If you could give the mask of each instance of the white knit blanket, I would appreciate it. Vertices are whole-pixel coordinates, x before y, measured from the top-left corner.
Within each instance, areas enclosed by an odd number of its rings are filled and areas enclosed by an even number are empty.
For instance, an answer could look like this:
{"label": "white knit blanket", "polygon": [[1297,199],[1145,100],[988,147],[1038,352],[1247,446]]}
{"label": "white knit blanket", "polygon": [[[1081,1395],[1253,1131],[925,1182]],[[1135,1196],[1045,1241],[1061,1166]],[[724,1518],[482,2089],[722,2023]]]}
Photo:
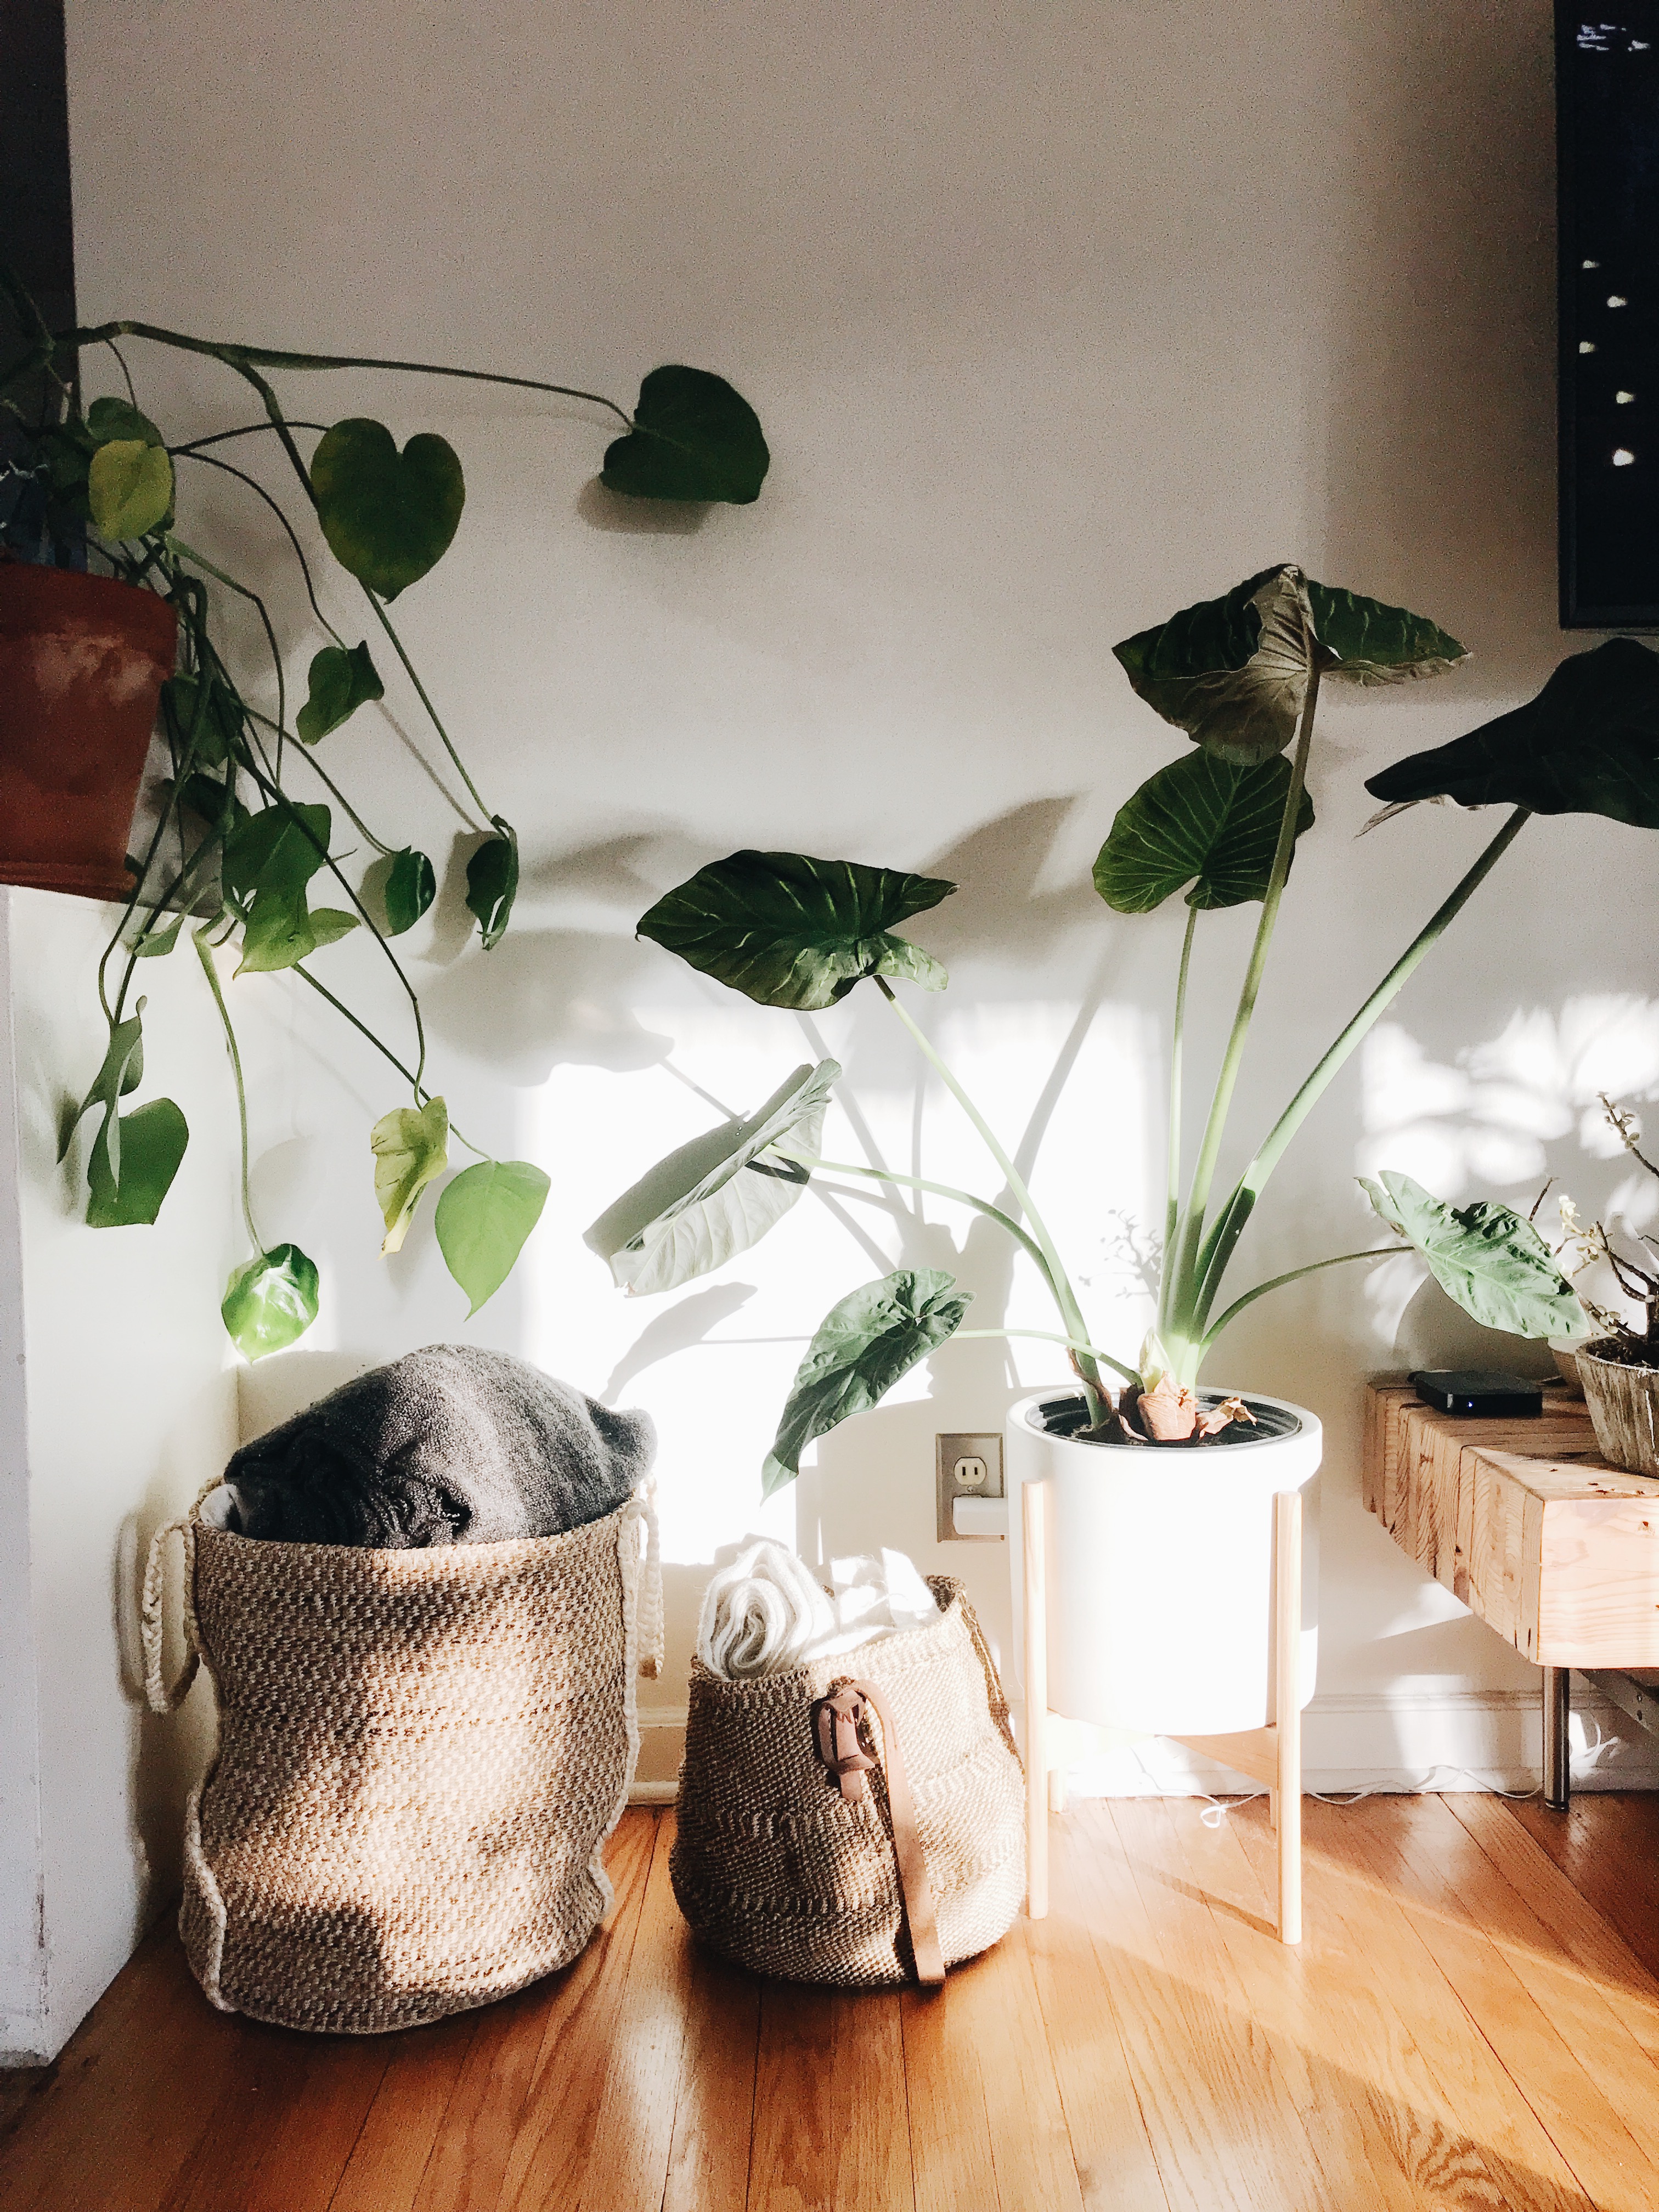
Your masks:
{"label": "white knit blanket", "polygon": [[698,1633],[697,1655],[712,1673],[732,1680],[793,1669],[811,1662],[849,1651],[878,1638],[930,1623],[940,1618],[933,1595],[907,1555],[891,1551],[831,1561],[831,1591],[827,1593],[806,1565],[781,1541],[750,1534],[738,1547],[720,1555],[706,1593]]}

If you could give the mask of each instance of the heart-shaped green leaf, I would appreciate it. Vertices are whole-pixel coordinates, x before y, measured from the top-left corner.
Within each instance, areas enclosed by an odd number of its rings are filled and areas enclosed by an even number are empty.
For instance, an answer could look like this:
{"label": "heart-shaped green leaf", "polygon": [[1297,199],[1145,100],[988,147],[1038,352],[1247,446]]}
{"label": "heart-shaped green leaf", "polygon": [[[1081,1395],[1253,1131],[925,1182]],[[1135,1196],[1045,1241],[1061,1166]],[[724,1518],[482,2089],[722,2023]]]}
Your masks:
{"label": "heart-shaped green leaf", "polygon": [[1165,718],[1221,758],[1252,765],[1285,750],[1295,733],[1316,655],[1325,675],[1371,684],[1435,674],[1466,657],[1465,648],[1426,619],[1342,590],[1315,583],[1292,564],[1281,564],[1247,580],[1219,599],[1196,604],[1114,648],[1136,692]]}
{"label": "heart-shaped green leaf", "polygon": [[387,428],[368,418],[346,418],[325,434],[312,459],[311,476],[319,520],[330,547],[344,568],[388,601],[433,568],[454,538],[465,501],[465,480],[459,458],[446,441],[434,434],[418,434],[399,452]]}
{"label": "heart-shaped green leaf", "polygon": [[93,441],[99,445],[117,441],[142,443],[159,448],[166,442],[154,422],[125,399],[106,397],[94,401],[87,411],[86,427]]}
{"label": "heart-shaped green leaf", "polygon": [[[1182,757],[1149,779],[1120,810],[1093,869],[1096,889],[1109,906],[1123,913],[1149,913],[1188,884],[1186,903],[1197,909],[1221,908],[1265,898],[1291,781],[1291,764],[1279,755],[1253,767],[1243,767],[1202,750]],[[1315,809],[1304,789],[1298,809],[1297,836],[1312,826]]]}
{"label": "heart-shaped green leaf", "polygon": [[704,867],[657,902],[641,920],[637,933],[682,957],[692,966],[765,1005],[812,1012],[842,999],[864,976],[905,977],[935,991],[949,980],[943,966],[920,948],[890,933],[896,924],[938,904],[956,890],[950,882],[851,862],[824,860],[799,854],[744,850]]}
{"label": "heart-shaped green leaf", "polygon": [[98,532],[111,542],[140,538],[162,523],[171,509],[173,493],[173,466],[166,450],[137,440],[121,440],[100,446],[88,465],[87,483],[91,518]]}
{"label": "heart-shaped green leaf", "polygon": [[763,1468],[763,1492],[769,1497],[798,1475],[799,1455],[809,1443],[849,1417],[873,1407],[906,1372],[955,1333],[971,1303],[971,1293],[957,1292],[953,1277],[939,1270],[902,1270],[858,1289],[833,1307],[820,1325],[792,1384],[775,1442]]}
{"label": "heart-shaped green leaf", "polygon": [[296,804],[284,800],[260,810],[225,840],[222,866],[226,891],[240,902],[259,893],[299,893],[325,864],[331,830],[331,810],[325,805]]}
{"label": "heart-shaped green leaf", "polygon": [[307,909],[304,890],[295,892],[263,892],[252,901],[243,932],[241,956],[235,975],[279,972],[294,966],[323,947],[339,939],[358,926],[358,916],[342,909],[328,908]]}
{"label": "heart-shaped green leaf", "polygon": [[423,1108],[393,1109],[374,1124],[369,1139],[374,1158],[374,1190],[386,1226],[381,1253],[389,1255],[400,1249],[422,1192],[447,1165],[448,1121],[445,1100],[433,1097]]}
{"label": "heart-shaped green leaf", "polygon": [[252,817],[235,794],[234,776],[220,780],[200,771],[189,775],[179,789],[179,804],[210,828],[222,832],[227,838]]}
{"label": "heart-shaped green leaf", "polygon": [[1564,659],[1534,700],[1440,747],[1410,757],[1367,780],[1366,790],[1392,805],[1443,796],[1468,807],[1498,803],[1548,814],[1589,813],[1644,828],[1659,828],[1659,656],[1632,638],[1620,637]]}
{"label": "heart-shaped green leaf", "polygon": [[466,904],[478,921],[483,949],[491,950],[507,931],[520,876],[517,833],[503,817],[496,816],[491,818],[499,835],[483,842],[468,861]]}
{"label": "heart-shaped green leaf", "polygon": [[394,855],[383,893],[387,919],[387,935],[398,936],[410,929],[432,905],[436,895],[436,879],[432,863],[426,854],[413,848],[404,848]]}
{"label": "heart-shaped green leaf", "polygon": [[95,1228],[151,1224],[155,1220],[187,1147],[189,1132],[185,1115],[172,1100],[156,1099],[124,1116],[111,1115],[107,1133],[94,1144],[88,1164],[88,1224]]}
{"label": "heart-shaped green leaf", "polygon": [[217,768],[242,755],[242,712],[240,702],[216,678],[203,684],[195,678],[179,674],[162,685],[161,701],[169,737],[179,755],[186,755],[199,768]]}
{"label": "heart-shaped green leaf", "polygon": [[324,647],[312,659],[308,676],[308,697],[296,716],[295,731],[301,741],[313,744],[343,724],[360,705],[383,698],[385,688],[371,659],[366,641],[350,649],[332,646]]}
{"label": "heart-shaped green leaf", "polygon": [[231,1340],[251,1362],[286,1347],[303,1334],[318,1316],[319,1299],[319,1273],[315,1266],[299,1247],[289,1242],[270,1249],[232,1273],[221,1308],[222,1320]]}
{"label": "heart-shaped green leaf", "polygon": [[1389,1171],[1375,1182],[1359,1178],[1377,1214],[1419,1249],[1436,1279],[1458,1305],[1483,1326],[1528,1339],[1570,1338],[1584,1334],[1588,1324],[1578,1299],[1533,1224],[1506,1206],[1486,1200],[1454,1209],[1404,1174]]}
{"label": "heart-shaped green leaf", "polygon": [[[142,1016],[148,1000],[140,997],[133,1014],[111,1028],[106,1054],[96,1076],[73,1116],[67,1119],[60,1130],[59,1164],[65,1158],[82,1118],[95,1105],[102,1104],[107,1119],[114,1115],[119,1097],[131,1093],[143,1079]],[[119,1158],[118,1136],[113,1174],[118,1176]]]}
{"label": "heart-shaped green leaf", "polygon": [[532,1164],[521,1161],[486,1161],[466,1170],[447,1185],[439,1199],[434,1222],[437,1240],[451,1274],[469,1297],[469,1320],[505,1281],[542,1212],[550,1185],[549,1176]]}
{"label": "heart-shaped green leaf", "polygon": [[601,481],[613,491],[652,499],[750,503],[757,499],[769,464],[769,453],[756,412],[726,380],[708,372],[672,364],[651,371],[642,381],[632,429],[607,447]]}
{"label": "heart-shaped green leaf", "polygon": [[585,1243],[608,1262],[617,1285],[639,1295],[671,1291],[716,1268],[753,1244],[799,1200],[809,1176],[794,1155],[817,1156],[830,1090],[842,1071],[836,1061],[800,1066],[753,1116],[726,1122],[683,1146],[655,1165],[585,1232]]}

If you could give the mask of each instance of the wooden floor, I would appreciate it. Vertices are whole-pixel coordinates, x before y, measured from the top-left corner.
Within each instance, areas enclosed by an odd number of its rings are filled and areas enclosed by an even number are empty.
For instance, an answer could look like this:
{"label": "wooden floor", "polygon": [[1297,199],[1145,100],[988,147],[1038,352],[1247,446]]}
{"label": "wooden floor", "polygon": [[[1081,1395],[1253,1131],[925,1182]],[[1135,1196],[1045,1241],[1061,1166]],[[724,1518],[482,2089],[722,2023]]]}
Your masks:
{"label": "wooden floor", "polygon": [[670,1815],[629,1814],[611,1850],[619,1905],[608,1928],[568,1972],[485,2011],[396,2038],[328,2040],[217,2016],[195,1991],[170,1929],[157,1931],[52,2069],[12,2094],[0,2156],[0,2208],[100,2212],[734,2212],[833,2206],[845,2212],[1047,2212],[1047,2208],[1343,2212],[1423,2206],[1651,2212],[1659,2205],[1659,1804],[1650,1798],[1582,1798],[1568,1818],[1471,1796],[1372,1799],[1347,1810],[1307,1804],[1307,1941],[1290,1952],[1270,1934],[1271,1840],[1259,1802],[1206,1828],[1195,1800],[1085,1804],[1054,1823],[1054,1911],[952,1977],[942,1994],[842,1996],[759,1983],[702,1957],[689,1943],[667,1881]]}

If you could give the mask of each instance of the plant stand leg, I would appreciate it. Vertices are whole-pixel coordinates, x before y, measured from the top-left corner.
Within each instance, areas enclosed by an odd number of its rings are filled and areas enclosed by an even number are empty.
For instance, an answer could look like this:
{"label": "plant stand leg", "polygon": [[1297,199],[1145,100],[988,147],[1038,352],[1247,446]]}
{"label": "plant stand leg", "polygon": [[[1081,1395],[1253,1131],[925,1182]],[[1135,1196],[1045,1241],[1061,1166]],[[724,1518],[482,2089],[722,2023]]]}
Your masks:
{"label": "plant stand leg", "polygon": [[1299,1691],[1299,1660],[1302,1624],[1302,1498],[1298,1491],[1278,1493],[1274,1501],[1275,1644],[1277,1788],[1273,1793],[1278,1838],[1278,1913],[1279,1938],[1288,1945],[1302,1941],[1301,1817],[1302,1814],[1301,1708]]}
{"label": "plant stand leg", "polygon": [[1027,1481],[1021,1489],[1024,1586],[1024,1667],[1025,1707],[1025,1767],[1028,1867],[1027,1914],[1032,1920],[1046,1918],[1048,1907],[1048,1772],[1046,1589],[1046,1484]]}
{"label": "plant stand leg", "polygon": [[1549,1810],[1564,1813],[1569,1809],[1571,1796],[1570,1739],[1571,1700],[1571,1668],[1546,1666],[1542,1670],[1543,1772],[1543,1800]]}

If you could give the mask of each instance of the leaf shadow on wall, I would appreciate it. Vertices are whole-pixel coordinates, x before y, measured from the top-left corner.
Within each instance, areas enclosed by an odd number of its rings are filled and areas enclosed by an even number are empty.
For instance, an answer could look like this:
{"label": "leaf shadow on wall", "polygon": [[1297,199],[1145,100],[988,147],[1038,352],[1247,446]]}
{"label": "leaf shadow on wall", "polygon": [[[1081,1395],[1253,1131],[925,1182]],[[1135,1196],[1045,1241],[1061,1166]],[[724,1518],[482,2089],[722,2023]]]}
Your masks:
{"label": "leaf shadow on wall", "polygon": [[1058,890],[1040,890],[1038,883],[1066,823],[1085,799],[1082,793],[1031,800],[969,832],[927,863],[922,872],[956,883],[957,893],[907,929],[945,960],[973,951],[1006,957],[1048,950],[1067,931],[1103,916],[1107,911],[1088,878],[1063,884]]}
{"label": "leaf shadow on wall", "polygon": [[571,929],[513,933],[489,953],[452,969],[422,994],[428,1029],[444,1043],[494,1067],[507,1083],[524,1087],[540,1085],[557,1065],[599,1066],[625,1073],[662,1063],[674,1048],[672,1038],[645,1029],[628,1004],[651,949],[628,939]]}
{"label": "leaf shadow on wall", "polygon": [[708,516],[710,501],[649,500],[611,491],[597,475],[583,484],[574,501],[574,513],[591,528],[608,533],[665,536],[690,536],[702,530]]}

